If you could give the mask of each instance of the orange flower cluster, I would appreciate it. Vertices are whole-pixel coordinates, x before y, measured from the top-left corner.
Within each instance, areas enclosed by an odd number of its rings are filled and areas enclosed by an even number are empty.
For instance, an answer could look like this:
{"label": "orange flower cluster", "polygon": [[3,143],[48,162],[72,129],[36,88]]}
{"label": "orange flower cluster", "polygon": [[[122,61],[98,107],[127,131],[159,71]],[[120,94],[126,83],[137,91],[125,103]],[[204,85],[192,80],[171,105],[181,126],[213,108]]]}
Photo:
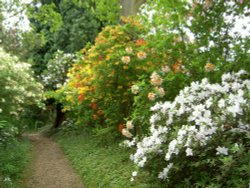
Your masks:
{"label": "orange flower cluster", "polygon": [[99,117],[103,115],[104,113],[98,106],[97,104],[93,102],[93,103],[90,104],[90,107],[94,110],[93,119],[95,120]]}
{"label": "orange flower cluster", "polygon": [[151,84],[155,86],[157,86],[161,85],[163,80],[162,79],[156,72],[153,72],[150,78],[151,78]]}
{"label": "orange flower cluster", "polygon": [[148,98],[150,101],[154,101],[156,97],[155,93],[150,92],[149,94],[148,92]]}
{"label": "orange flower cluster", "polygon": [[147,43],[144,39],[140,38],[139,39],[135,41],[135,46],[138,46],[136,47],[141,46],[146,46],[147,44]]}
{"label": "orange flower cluster", "polygon": [[[129,113],[122,108],[121,105],[131,106],[132,97],[130,93],[131,87],[138,79],[141,75],[150,73],[160,65],[162,59],[159,54],[151,49],[148,45],[147,41],[141,37],[144,30],[137,20],[130,18],[124,18],[125,25],[111,26],[105,27],[98,35],[93,46],[82,49],[82,58],[78,60],[68,74],[69,81],[66,87],[66,96],[68,108],[85,111],[90,110],[93,120],[99,120],[104,113],[101,109],[105,109],[105,112],[114,111],[119,114],[123,114],[121,116],[113,121],[115,126],[119,122],[123,121],[124,116]],[[163,96],[163,91],[159,88],[159,92]],[[108,117],[108,113],[104,117],[110,119],[114,117]],[[157,58],[159,59],[156,64],[155,62]],[[153,94],[150,98],[153,99]],[[127,133],[123,131],[125,135]]]}
{"label": "orange flower cluster", "polygon": [[121,59],[124,64],[129,64],[130,60],[130,56],[123,56]]}
{"label": "orange flower cluster", "polygon": [[177,73],[181,71],[181,67],[182,63],[181,60],[179,60],[174,64],[173,63],[172,67],[175,73]]}
{"label": "orange flower cluster", "polygon": [[145,52],[141,51],[140,51],[137,53],[137,57],[141,60],[142,60],[146,59],[147,55]]}
{"label": "orange flower cluster", "polygon": [[84,95],[82,92],[78,97],[78,101],[81,102],[83,101]]}
{"label": "orange flower cluster", "polygon": [[122,131],[125,127],[123,123],[120,123],[118,127],[119,132],[123,132]]}
{"label": "orange flower cluster", "polygon": [[207,63],[204,68],[205,68],[205,71],[208,72],[213,71],[215,69],[215,65],[211,63]]}

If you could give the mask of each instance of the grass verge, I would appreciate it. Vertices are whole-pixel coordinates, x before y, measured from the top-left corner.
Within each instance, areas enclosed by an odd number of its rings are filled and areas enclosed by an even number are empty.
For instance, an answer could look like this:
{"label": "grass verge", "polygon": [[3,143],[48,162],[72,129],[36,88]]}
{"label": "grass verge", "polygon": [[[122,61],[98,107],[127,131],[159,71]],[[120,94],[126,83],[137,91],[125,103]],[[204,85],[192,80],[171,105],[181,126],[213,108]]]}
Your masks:
{"label": "grass verge", "polygon": [[122,188],[126,187],[135,188],[153,188],[152,184],[150,185],[147,181],[147,174],[142,175],[135,182],[130,182],[131,174],[134,170],[134,167],[132,163],[129,158],[130,152],[126,149],[119,146],[119,142],[115,142],[107,144],[100,144],[98,137],[91,136],[87,135],[56,135],[55,139],[62,147],[65,153],[68,157],[76,171],[78,172],[82,179],[86,188]]}
{"label": "grass verge", "polygon": [[22,178],[22,173],[28,162],[28,155],[30,147],[30,143],[26,140],[22,139],[21,140],[17,140],[10,143],[5,147],[0,147],[0,187],[9,188],[20,188],[20,182],[19,182]]}

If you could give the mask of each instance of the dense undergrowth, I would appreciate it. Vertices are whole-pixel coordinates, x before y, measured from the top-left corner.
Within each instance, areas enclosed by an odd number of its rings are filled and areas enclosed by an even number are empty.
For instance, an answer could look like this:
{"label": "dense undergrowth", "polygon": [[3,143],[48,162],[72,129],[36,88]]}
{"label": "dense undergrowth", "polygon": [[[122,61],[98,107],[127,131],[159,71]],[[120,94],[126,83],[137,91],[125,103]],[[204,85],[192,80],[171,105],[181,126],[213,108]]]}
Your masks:
{"label": "dense undergrowth", "polygon": [[28,153],[30,147],[30,143],[26,140],[20,139],[21,140],[16,140],[9,144],[4,147],[0,147],[0,187],[3,188],[19,188],[21,187],[20,182],[22,178],[22,173],[26,166],[29,160]]}

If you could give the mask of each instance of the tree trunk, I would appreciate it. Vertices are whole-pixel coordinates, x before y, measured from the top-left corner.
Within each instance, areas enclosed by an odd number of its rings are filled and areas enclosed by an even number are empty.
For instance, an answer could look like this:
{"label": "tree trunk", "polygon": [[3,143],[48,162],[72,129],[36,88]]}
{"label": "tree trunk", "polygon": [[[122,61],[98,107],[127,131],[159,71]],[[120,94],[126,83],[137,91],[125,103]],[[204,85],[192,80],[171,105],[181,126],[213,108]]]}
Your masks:
{"label": "tree trunk", "polygon": [[62,104],[58,103],[60,104],[56,104],[56,116],[55,121],[53,127],[54,129],[55,127],[55,129],[60,127],[65,118],[65,114],[66,113],[62,112]]}
{"label": "tree trunk", "polygon": [[125,17],[129,16],[136,15],[137,11],[138,13],[139,8],[142,4],[146,2],[146,0],[120,0],[120,3],[122,7],[121,16],[127,16]]}

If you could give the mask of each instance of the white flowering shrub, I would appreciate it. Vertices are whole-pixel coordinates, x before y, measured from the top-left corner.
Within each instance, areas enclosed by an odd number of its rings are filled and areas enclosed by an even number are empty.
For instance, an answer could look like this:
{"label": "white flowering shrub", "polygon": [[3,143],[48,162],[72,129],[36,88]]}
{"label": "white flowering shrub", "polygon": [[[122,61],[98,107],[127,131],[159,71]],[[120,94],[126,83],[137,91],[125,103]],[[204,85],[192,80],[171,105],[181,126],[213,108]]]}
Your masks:
{"label": "white flowering shrub", "polygon": [[42,73],[41,78],[42,82],[46,88],[53,90],[55,90],[61,87],[66,82],[68,69],[70,68],[75,61],[76,58],[75,55],[67,53],[65,53],[62,51],[59,50],[54,54],[54,58],[49,61],[47,65],[47,69]]}
{"label": "white flowering shrub", "polygon": [[[187,187],[191,186],[198,187],[247,187],[250,179],[250,167],[249,160],[250,154],[249,150],[250,144],[250,79],[245,79],[250,75],[244,71],[240,71],[237,73],[231,73],[223,74],[221,83],[212,84],[205,78],[200,82],[192,82],[190,86],[185,88],[179,92],[174,101],[158,102],[150,109],[154,112],[150,119],[150,133],[138,142],[136,138],[126,142],[130,147],[136,144],[136,152],[131,156],[131,160],[137,165],[138,169],[143,167],[149,169],[153,176],[156,176],[161,179],[161,183],[170,187]],[[134,171],[132,180],[137,175],[137,171]]]}
{"label": "white flowering shrub", "polygon": [[13,126],[9,126],[7,123],[7,121],[0,121],[0,146],[3,145],[4,145],[9,141],[15,139],[15,135],[17,134],[17,128]]}
{"label": "white flowering shrub", "polygon": [[[10,134],[16,132],[9,127],[14,125],[15,120],[18,120],[20,124],[20,118],[24,111],[27,106],[35,104],[41,107],[43,106],[42,102],[43,98],[43,87],[40,83],[36,82],[32,75],[32,72],[29,64],[20,62],[17,58],[8,54],[0,47],[0,89],[1,87],[0,94],[0,113],[1,129],[1,133],[0,137],[5,138]],[[23,125],[18,125],[19,127]],[[7,132],[3,131],[6,130]]]}

